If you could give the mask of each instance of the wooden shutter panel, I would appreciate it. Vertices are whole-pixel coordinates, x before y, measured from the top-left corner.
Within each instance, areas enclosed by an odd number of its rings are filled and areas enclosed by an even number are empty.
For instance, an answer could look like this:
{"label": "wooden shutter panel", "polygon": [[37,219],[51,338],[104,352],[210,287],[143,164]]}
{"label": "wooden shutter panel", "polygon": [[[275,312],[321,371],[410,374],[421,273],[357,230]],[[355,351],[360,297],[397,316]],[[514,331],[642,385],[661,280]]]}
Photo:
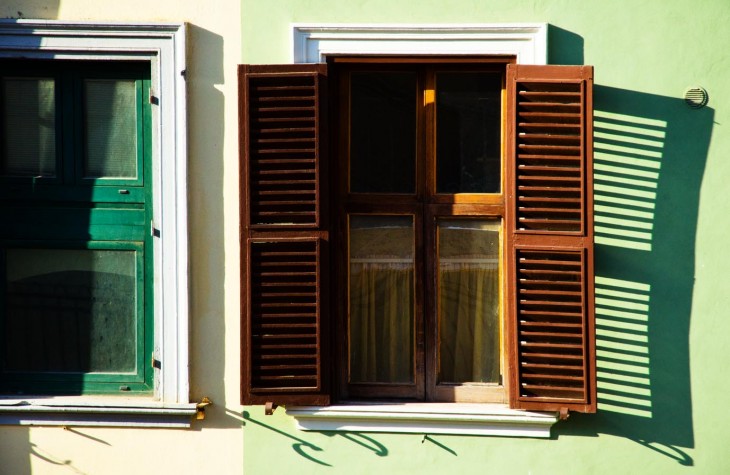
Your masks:
{"label": "wooden shutter panel", "polygon": [[318,64],[243,66],[239,67],[241,173],[242,341],[242,404],[260,404],[329,405],[325,336],[329,240],[323,186],[326,182],[325,154],[326,92],[326,65]]}
{"label": "wooden shutter panel", "polygon": [[593,68],[589,66],[537,66],[509,65],[507,74],[508,102],[506,190],[506,222],[507,330],[511,407],[519,409],[591,412],[596,411],[593,245],[592,94]]}

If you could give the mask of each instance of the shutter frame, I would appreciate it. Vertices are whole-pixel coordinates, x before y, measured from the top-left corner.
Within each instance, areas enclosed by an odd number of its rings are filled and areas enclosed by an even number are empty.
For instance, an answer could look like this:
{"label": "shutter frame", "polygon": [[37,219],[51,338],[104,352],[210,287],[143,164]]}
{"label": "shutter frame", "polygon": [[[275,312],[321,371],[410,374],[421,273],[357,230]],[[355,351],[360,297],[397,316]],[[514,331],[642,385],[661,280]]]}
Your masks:
{"label": "shutter frame", "polygon": [[593,105],[592,98],[593,66],[555,66],[507,65],[506,200],[505,232],[506,236],[506,331],[510,408],[530,410],[596,412],[596,399],[593,240]]}
{"label": "shutter frame", "polygon": [[[329,233],[325,195],[327,179],[326,159],[327,69],[326,64],[289,64],[285,65],[239,65],[239,140],[241,280],[241,404],[308,405],[328,405],[330,401],[328,354],[328,305]],[[259,269],[281,266],[286,277],[272,277]],[[287,305],[292,312],[282,310]]]}

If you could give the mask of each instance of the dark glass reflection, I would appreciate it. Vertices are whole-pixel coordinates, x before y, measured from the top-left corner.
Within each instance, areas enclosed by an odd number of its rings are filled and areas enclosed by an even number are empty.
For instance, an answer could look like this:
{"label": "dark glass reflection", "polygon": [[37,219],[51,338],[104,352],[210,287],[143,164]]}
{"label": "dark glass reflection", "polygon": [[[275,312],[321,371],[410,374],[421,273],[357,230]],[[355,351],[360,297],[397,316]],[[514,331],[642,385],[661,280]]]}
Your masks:
{"label": "dark glass reflection", "polygon": [[350,191],[369,193],[415,193],[416,130],[416,105],[417,77],[415,73],[405,72],[358,72],[351,75],[350,170]]}
{"label": "dark glass reflection", "polygon": [[2,369],[8,371],[53,372],[133,372],[136,368],[136,260],[135,251],[26,249],[8,249],[6,253],[5,286],[4,351]]}
{"label": "dark glass reflection", "polygon": [[437,193],[496,193],[500,191],[501,171],[501,75],[494,73],[438,73],[436,82],[437,144]]}

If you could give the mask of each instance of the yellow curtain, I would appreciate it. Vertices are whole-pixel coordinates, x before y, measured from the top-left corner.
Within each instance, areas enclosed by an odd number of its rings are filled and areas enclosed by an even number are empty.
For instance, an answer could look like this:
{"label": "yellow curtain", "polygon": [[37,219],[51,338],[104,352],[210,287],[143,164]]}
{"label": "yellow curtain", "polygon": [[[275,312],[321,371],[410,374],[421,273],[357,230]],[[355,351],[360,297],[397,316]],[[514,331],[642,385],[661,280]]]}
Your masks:
{"label": "yellow curtain", "polygon": [[413,381],[413,270],[412,263],[392,262],[351,263],[350,288],[350,382],[368,382],[405,383]]}
{"label": "yellow curtain", "polygon": [[439,266],[439,382],[498,382],[500,371],[499,348],[499,328],[498,307],[499,303],[498,282],[498,267],[471,263],[450,263]]}

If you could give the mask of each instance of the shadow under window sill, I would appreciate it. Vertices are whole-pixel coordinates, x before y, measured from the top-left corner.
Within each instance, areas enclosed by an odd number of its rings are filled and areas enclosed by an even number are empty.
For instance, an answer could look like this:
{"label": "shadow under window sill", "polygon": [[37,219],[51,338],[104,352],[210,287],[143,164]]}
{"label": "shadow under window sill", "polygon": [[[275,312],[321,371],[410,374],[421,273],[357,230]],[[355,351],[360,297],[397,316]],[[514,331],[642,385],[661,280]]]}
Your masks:
{"label": "shadow under window sill", "polygon": [[299,429],[307,431],[337,431],[360,432],[440,434],[550,438],[550,428],[559,420],[559,414],[554,412],[541,412],[514,410],[503,404],[431,403],[345,403],[326,407],[310,406],[292,406],[286,408],[286,413],[294,418]]}
{"label": "shadow under window sill", "polygon": [[196,403],[164,403],[148,397],[90,396],[24,397],[11,396],[13,397],[0,397],[0,425],[43,426],[85,426],[120,427],[189,428],[197,412]]}

